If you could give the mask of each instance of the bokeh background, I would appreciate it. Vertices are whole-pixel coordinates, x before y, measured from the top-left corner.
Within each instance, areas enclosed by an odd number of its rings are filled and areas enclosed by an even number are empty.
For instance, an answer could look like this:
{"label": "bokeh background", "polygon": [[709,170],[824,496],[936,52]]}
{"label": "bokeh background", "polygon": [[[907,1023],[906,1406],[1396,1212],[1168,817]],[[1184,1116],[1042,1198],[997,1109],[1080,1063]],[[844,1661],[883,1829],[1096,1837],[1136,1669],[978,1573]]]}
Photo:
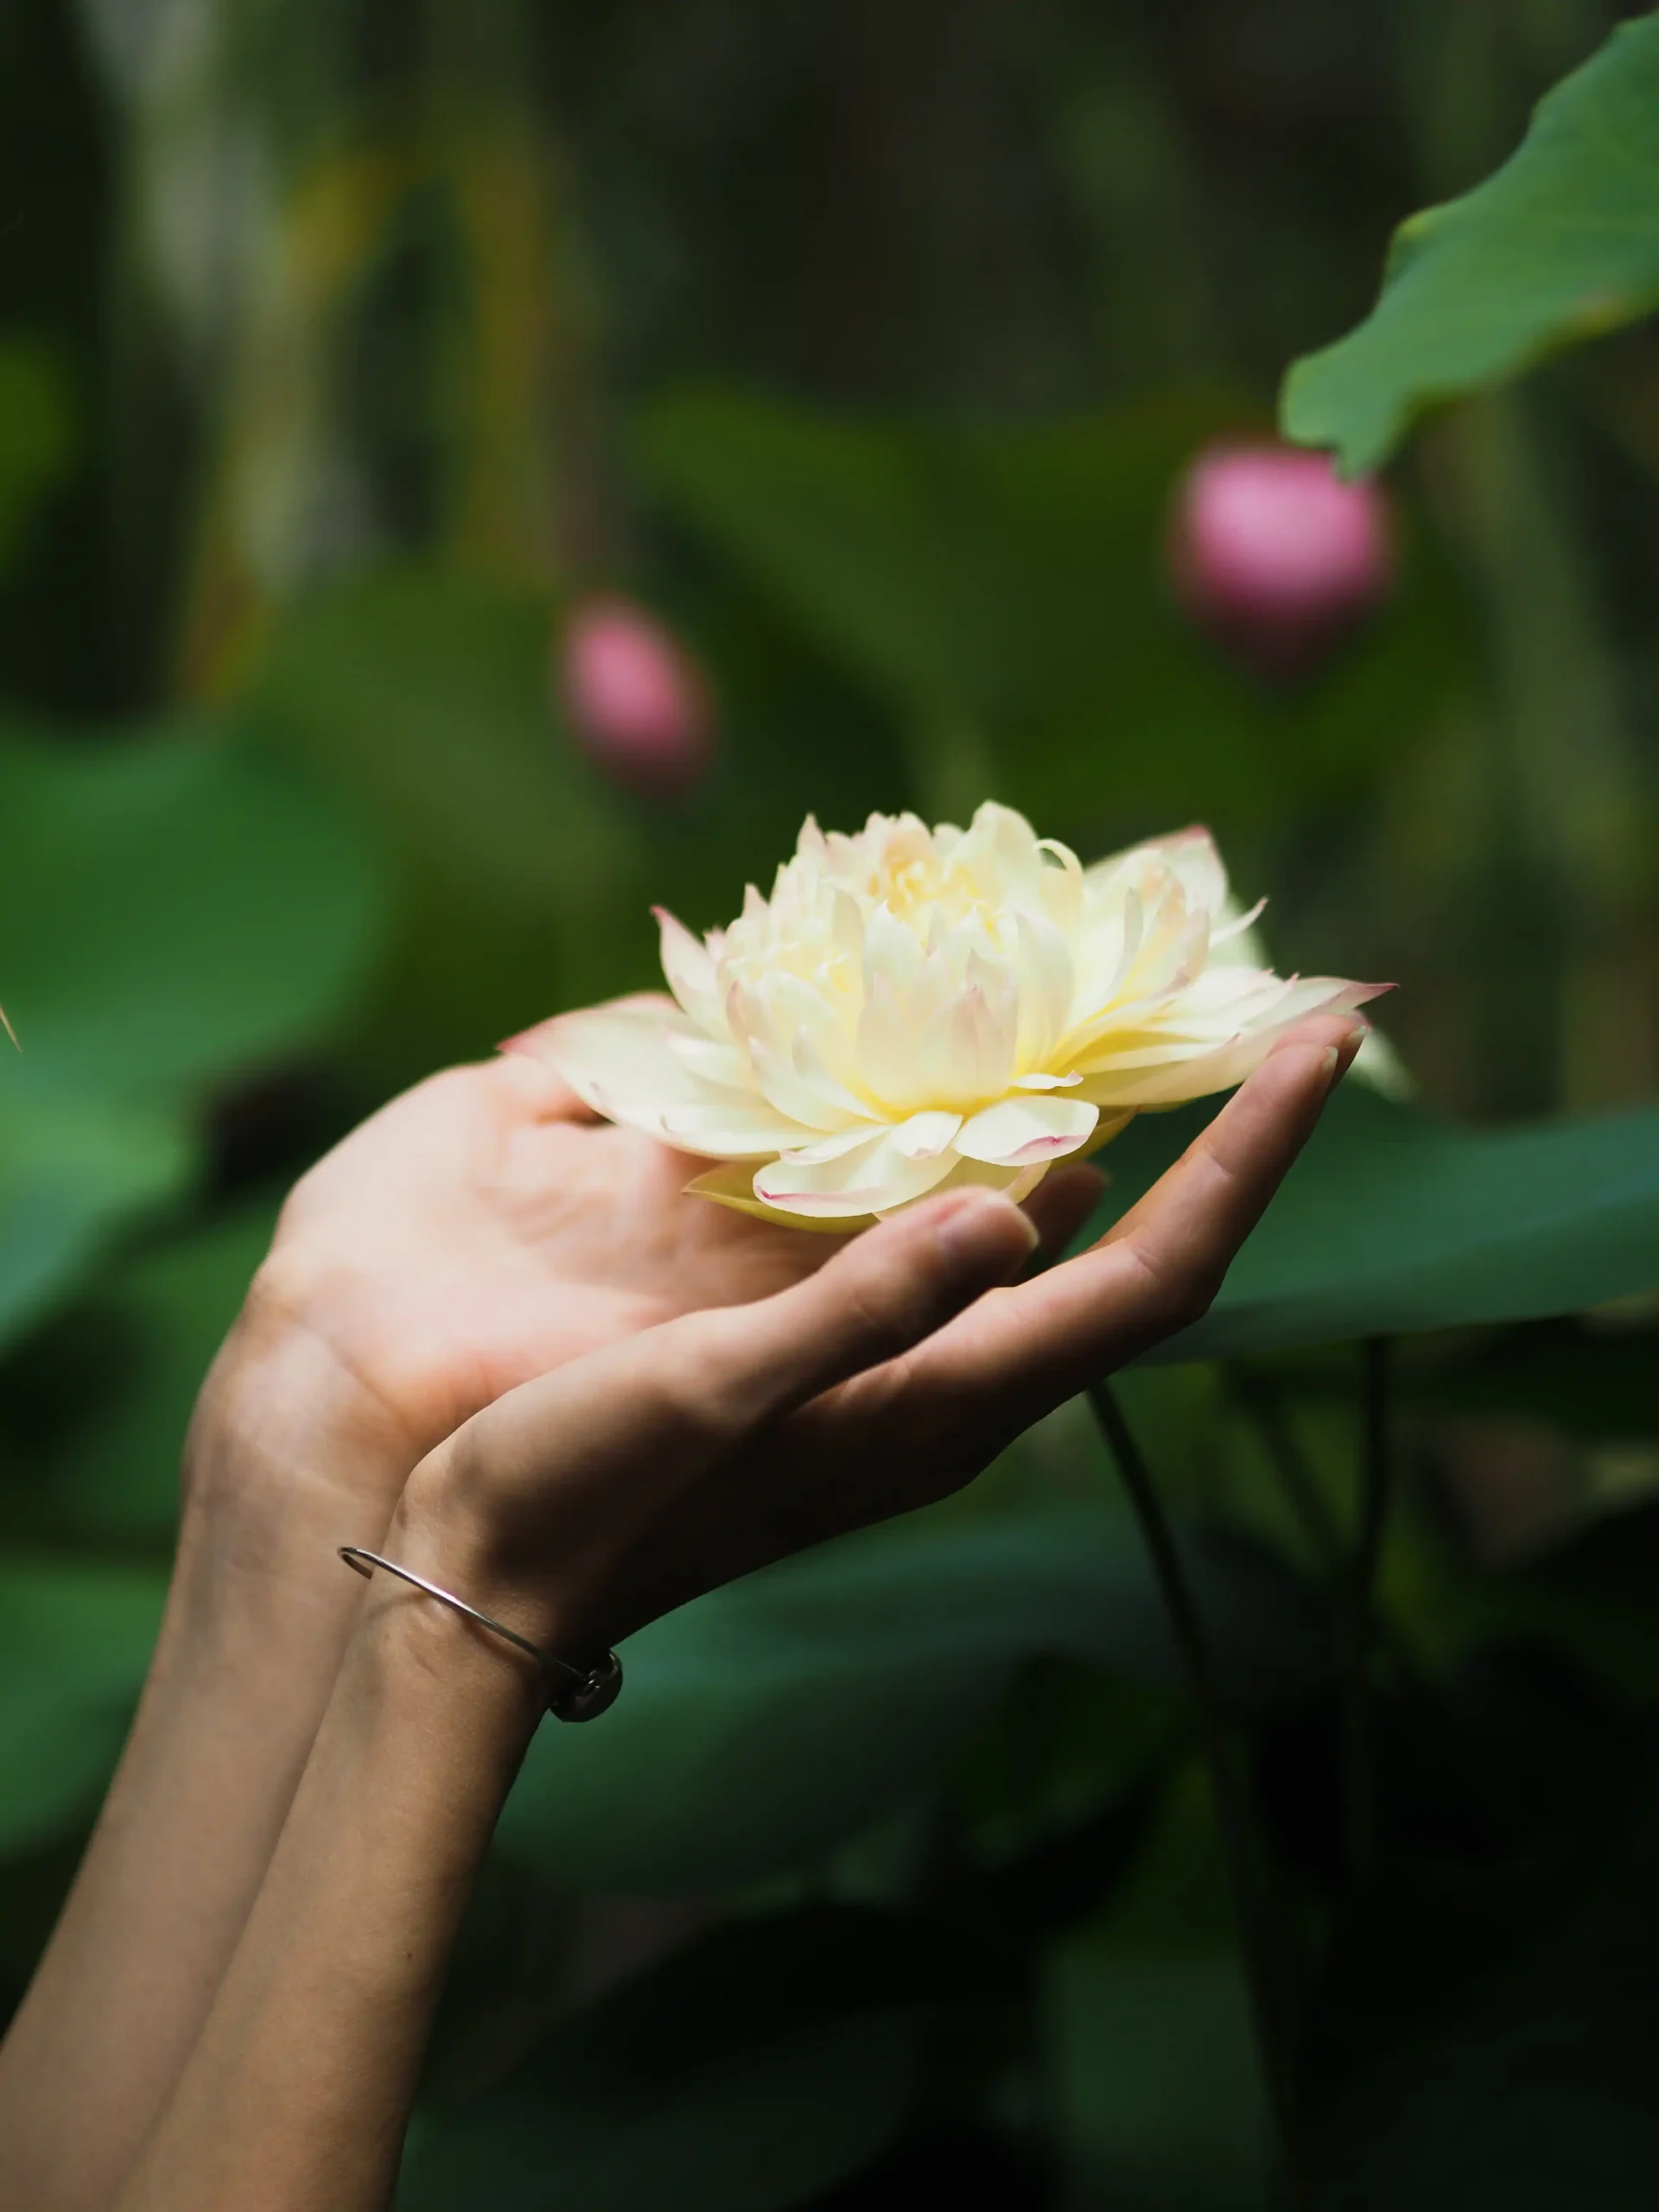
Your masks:
{"label": "bokeh background", "polygon": [[[1433,419],[1388,474],[1398,575],[1372,615],[1294,670],[1269,673],[1195,620],[1171,583],[1170,518],[1185,469],[1216,440],[1270,437],[1284,369],[1364,315],[1395,223],[1474,183],[1516,146],[1533,99],[1631,12],[1592,0],[3,0],[0,31],[0,991],[24,1048],[0,1064],[0,1985],[21,1990],[114,1755],[158,1608],[188,1405],[295,1173],[397,1087],[563,1007],[652,980],[652,900],[710,927],[787,853],[804,813],[851,828],[874,806],[952,817],[995,794],[1091,858],[1147,833],[1209,820],[1281,967],[1399,980],[1382,1020],[1429,1113],[1487,1126],[1629,1104],[1659,1090],[1655,774],[1659,758],[1659,341],[1638,327]],[[1210,1817],[1166,1639],[1098,1441],[1071,1408],[944,1518],[816,1560],[664,1627],[606,1745],[543,1747],[512,1806],[451,1994],[410,2202],[536,2206],[556,2168],[567,2211],[901,2203],[948,2185],[963,2204],[1262,2205],[1262,2105]],[[1392,1613],[1383,1819],[1416,1886],[1395,1921],[1351,1935],[1308,2063],[1342,2140],[1433,2140],[1394,2181],[1427,2200],[1459,2168],[1422,2079],[1467,2061],[1458,2109],[1507,2112],[1473,2015],[1571,1891],[1631,1791],[1658,1668],[1645,1497],[1659,1467],[1648,1306],[1596,1319],[1425,1332],[1399,1353],[1404,1484],[1383,1580]],[[1196,1361],[1132,1379],[1127,1396],[1170,1491],[1221,1529],[1208,1586],[1246,1703],[1292,1919],[1323,1959],[1344,1889],[1329,1803],[1334,1700],[1313,1598],[1352,1488],[1351,1353]],[[569,625],[598,595],[660,623],[706,685],[714,743],[681,774],[643,777],[571,712]],[[1599,2054],[1594,2098],[1656,2154]]]}

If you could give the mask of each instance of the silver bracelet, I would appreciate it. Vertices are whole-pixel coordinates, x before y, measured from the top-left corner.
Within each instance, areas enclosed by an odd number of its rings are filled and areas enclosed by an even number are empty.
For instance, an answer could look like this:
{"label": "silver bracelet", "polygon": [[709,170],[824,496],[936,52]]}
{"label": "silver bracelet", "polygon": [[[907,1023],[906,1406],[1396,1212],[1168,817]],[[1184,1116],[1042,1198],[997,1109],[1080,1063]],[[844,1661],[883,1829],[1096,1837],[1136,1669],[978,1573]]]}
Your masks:
{"label": "silver bracelet", "polygon": [[574,1723],[589,1720],[608,1709],[620,1692],[623,1678],[622,1664],[613,1651],[607,1651],[597,1663],[586,1669],[546,1650],[416,1573],[361,1547],[339,1547],[339,1557],[365,1579],[371,1579],[376,1567],[384,1569],[524,1652],[553,1675],[568,1678],[569,1685],[549,1696],[548,1709],[559,1720]]}

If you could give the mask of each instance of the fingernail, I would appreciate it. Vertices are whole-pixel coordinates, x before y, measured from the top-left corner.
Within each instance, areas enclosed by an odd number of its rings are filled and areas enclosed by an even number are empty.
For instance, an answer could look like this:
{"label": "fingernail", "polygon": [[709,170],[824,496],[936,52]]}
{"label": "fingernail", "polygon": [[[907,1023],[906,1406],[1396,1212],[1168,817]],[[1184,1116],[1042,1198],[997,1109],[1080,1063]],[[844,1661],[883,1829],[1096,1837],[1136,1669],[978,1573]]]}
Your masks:
{"label": "fingernail", "polygon": [[1319,1056],[1323,1077],[1323,1087],[1327,1093],[1333,1087],[1345,1066],[1343,1049],[1333,1046],[1323,1048]]}
{"label": "fingernail", "polygon": [[1347,1074],[1371,1033],[1371,1025],[1361,1020],[1356,1024],[1337,1048],[1339,1065],[1334,1081],[1338,1081]]}
{"label": "fingernail", "polygon": [[967,1198],[939,1224],[935,1233],[940,1246],[953,1266],[966,1269],[1002,1262],[1009,1271],[1029,1257],[1039,1241],[1039,1231],[1025,1213],[1006,1199],[992,1193]]}

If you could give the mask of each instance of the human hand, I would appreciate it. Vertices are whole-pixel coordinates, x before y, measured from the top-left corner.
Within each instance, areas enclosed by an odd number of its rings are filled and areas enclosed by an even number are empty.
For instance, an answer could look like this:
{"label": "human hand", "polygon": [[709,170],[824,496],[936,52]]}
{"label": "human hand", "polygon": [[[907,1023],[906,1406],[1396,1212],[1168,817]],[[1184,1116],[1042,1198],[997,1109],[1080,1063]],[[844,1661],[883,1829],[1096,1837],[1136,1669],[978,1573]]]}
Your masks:
{"label": "human hand", "polygon": [[[108,2203],[184,2063],[271,1860],[351,1636],[358,1599],[350,1575],[318,1567],[343,1541],[378,1546],[410,1471],[426,1452],[503,1391],[690,1309],[762,1299],[811,1274],[839,1240],[766,1226],[681,1193],[699,1165],[638,1135],[598,1123],[545,1066],[513,1055],[434,1077],[372,1117],[302,1179],[285,1208],[274,1244],[201,1394],[186,1451],[184,1509],[174,1583],[138,1719],[111,1796],[8,2053],[0,2119],[8,2153],[0,2202],[76,2212]],[[1099,1187],[1085,1171],[1045,1191],[1044,1220],[1065,1236]]]}
{"label": "human hand", "polygon": [[[415,1462],[481,1408],[525,1380],[684,1312],[748,1303],[805,1278],[837,1249],[840,1239],[760,1223],[683,1193],[703,1164],[595,1117],[552,1070],[527,1054],[511,1051],[490,1063],[454,1068],[426,1080],[367,1120],[302,1179],[285,1205],[273,1247],[206,1391],[189,1459],[192,1489],[226,1502],[213,1473],[233,1456],[238,1510],[290,1510],[296,1485],[317,1497],[321,1512],[359,1506],[346,1524],[356,1534],[391,1507]],[[1046,1179],[1027,1209],[1047,1240],[1062,1243],[1090,1211],[1101,1185],[1093,1169],[1075,1167]],[[280,1467],[282,1498],[248,1497],[249,1448]],[[228,1432],[237,1439],[234,1455],[219,1449]]]}
{"label": "human hand", "polygon": [[[293,1811],[353,1632],[394,1606],[417,1656],[446,1634],[429,1677],[452,1697],[454,1740],[438,1742],[433,1805],[452,1813],[454,1762],[480,1740],[480,1649],[453,1643],[456,1618],[378,1577],[374,1596],[318,1565],[341,1541],[364,1542],[455,1589],[550,1648],[584,1657],[700,1592],[817,1538],[923,1503],[968,1478],[1027,1421],[1200,1310],[1313,1123],[1357,1030],[1327,1023],[1267,1062],[1183,1163],[1095,1251],[1014,1288],[1033,1230],[1003,1198],[968,1192],[899,1217],[838,1251],[837,1240],[774,1229],[680,1197],[688,1164],[649,1141],[586,1122],[545,1070],[511,1061],[436,1077],[378,1116],[305,1179],[201,1402],[178,1573],[132,1741],[68,1907],[6,2050],[7,2203],[109,2204],[177,2085],[283,1836],[304,1861],[300,1934],[313,1931],[318,1885],[346,1879],[362,1988],[378,2004],[378,1969],[404,1969],[407,1892],[431,1893],[429,1839],[417,1834],[401,1888],[372,1836],[359,1892],[342,1868],[333,1790],[364,1770],[350,1727],[311,1829]],[[251,2020],[283,2023],[263,1975],[294,1966],[298,2049],[348,2090],[340,2140],[355,2151],[364,2139],[361,2081],[317,2028],[318,1962],[283,1923],[261,1960]],[[506,1738],[473,1808],[478,1849],[536,1708],[535,1684],[504,1679]],[[1063,1239],[1099,1187],[1087,1169],[1040,1186],[1046,1226]],[[406,1803],[410,1746],[397,1743],[391,1786],[370,1789],[377,1812]],[[266,2097],[283,2154],[301,2139]],[[237,2048],[224,2034],[200,2044],[211,2060]],[[429,1934],[435,1975],[448,1937]],[[327,2202],[345,2202],[330,2162]]]}
{"label": "human hand", "polygon": [[917,1207],[858,1240],[820,1272],[737,1313],[715,1311],[685,1316],[511,1391],[430,1456],[410,1478],[388,1539],[391,1556],[452,1586],[549,1646],[584,1657],[692,1596],[808,1543],[933,1501],[972,1478],[1012,1437],[1055,1404],[1198,1317],[1304,1141],[1364,1032],[1350,1017],[1316,1020],[1288,1037],[1153,1191],[1089,1253],[1015,1287],[1035,1237],[1016,1210],[989,1192],[962,1192]]}

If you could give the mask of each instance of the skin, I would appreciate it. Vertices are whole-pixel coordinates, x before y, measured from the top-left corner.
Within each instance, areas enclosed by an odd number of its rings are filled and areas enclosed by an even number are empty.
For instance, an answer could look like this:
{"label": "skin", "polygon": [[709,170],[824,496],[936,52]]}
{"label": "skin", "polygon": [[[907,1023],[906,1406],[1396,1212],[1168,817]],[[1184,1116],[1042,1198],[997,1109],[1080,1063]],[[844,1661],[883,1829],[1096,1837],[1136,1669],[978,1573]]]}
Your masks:
{"label": "skin", "polygon": [[[774,1229],[681,1193],[703,1164],[596,1120],[546,1066],[511,1054],[435,1076],[375,1115],[308,1173],[290,1195],[268,1257],[203,1389],[185,1451],[181,1537],[165,1618],[124,1759],[52,1942],[0,2052],[0,2212],[102,2212],[191,2050],[268,1866],[340,1668],[361,1587],[332,1557],[342,1541],[378,1548],[410,1470],[471,1415],[518,1383],[687,1311],[748,1302],[805,1278],[836,1249],[836,1239]],[[1031,1212],[1052,1239],[1068,1237],[1099,1193],[1098,1179],[1084,1170],[1046,1180]]]}
{"label": "skin", "polygon": [[[1046,1408],[1202,1311],[1363,1033],[1349,1019],[1313,1023],[1278,1050],[1184,1161],[1091,1253],[1014,1287],[1036,1237],[1017,1210],[981,1192],[937,1200],[849,1244],[760,1224],[681,1197],[690,1165],[641,1138],[593,1123],[545,1069],[518,1058],[435,1077],[368,1122],[297,1187],[244,1313],[207,1381],[188,1448],[182,1535],[168,1611],[129,1749],[56,1936],[0,2057],[2,2212],[243,2206],[350,2212],[385,2203],[432,2005],[467,1887],[546,1694],[534,1667],[384,1575],[367,1590],[331,1558],[341,1541],[387,1550],[556,1649],[588,1654],[696,1593],[805,1543],[944,1495]],[[1099,1181],[1082,1169],[1041,1186],[1041,1228],[1063,1240],[1093,1201]]]}

